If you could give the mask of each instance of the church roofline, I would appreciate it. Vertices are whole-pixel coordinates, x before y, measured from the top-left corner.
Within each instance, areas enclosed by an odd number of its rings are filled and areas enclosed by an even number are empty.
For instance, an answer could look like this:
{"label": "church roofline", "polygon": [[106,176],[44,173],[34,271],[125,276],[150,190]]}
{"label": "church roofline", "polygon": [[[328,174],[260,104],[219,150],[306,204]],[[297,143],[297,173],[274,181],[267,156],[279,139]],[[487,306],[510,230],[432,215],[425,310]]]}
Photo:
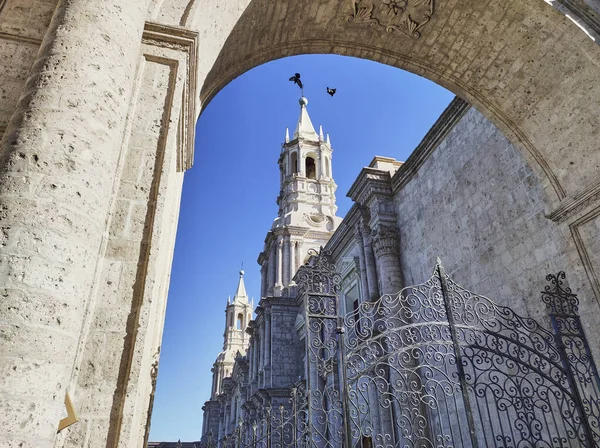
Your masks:
{"label": "church roofline", "polygon": [[360,212],[360,208],[357,204],[353,204],[330,239],[324,247],[325,250],[330,250],[334,259],[348,247],[354,243],[354,239],[353,235],[354,231],[354,227],[358,224],[361,217]]}
{"label": "church roofline", "polygon": [[387,189],[391,195],[391,186],[390,182],[391,178],[390,172],[370,167],[364,167],[350,188],[347,194],[353,201],[363,205],[377,190],[376,186],[379,186],[380,193],[387,193]]}
{"label": "church roofline", "polygon": [[472,107],[468,102],[456,96],[449,104],[421,141],[416,147],[404,163],[396,172],[392,178],[392,186],[394,194],[402,189],[414,176],[433,152]]}

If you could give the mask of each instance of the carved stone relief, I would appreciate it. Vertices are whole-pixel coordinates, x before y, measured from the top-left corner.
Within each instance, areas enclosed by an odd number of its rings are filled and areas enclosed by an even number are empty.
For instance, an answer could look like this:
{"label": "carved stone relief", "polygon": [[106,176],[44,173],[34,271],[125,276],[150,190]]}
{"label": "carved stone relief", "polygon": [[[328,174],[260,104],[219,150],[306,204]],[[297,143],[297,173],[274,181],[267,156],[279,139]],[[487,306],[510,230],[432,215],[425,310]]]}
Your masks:
{"label": "carved stone relief", "polygon": [[421,29],[430,19],[434,11],[434,0],[374,0],[376,1],[354,0],[354,9],[348,18],[348,22],[359,24],[370,24],[376,28],[380,28],[389,33],[401,33],[409,37],[416,39],[421,38]]}

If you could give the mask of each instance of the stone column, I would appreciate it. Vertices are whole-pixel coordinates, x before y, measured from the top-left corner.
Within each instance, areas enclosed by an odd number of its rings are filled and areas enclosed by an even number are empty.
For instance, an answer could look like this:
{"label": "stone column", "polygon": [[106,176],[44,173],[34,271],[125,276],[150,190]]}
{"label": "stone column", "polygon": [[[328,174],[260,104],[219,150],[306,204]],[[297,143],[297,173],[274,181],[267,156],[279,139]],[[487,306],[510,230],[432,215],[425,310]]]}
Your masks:
{"label": "stone column", "polygon": [[302,264],[302,252],[303,242],[304,241],[300,240],[298,242],[297,240],[296,255],[296,270],[300,268]]}
{"label": "stone column", "polygon": [[290,274],[289,272],[290,279],[290,283],[291,283],[297,269],[296,258],[296,246],[297,242],[294,240],[290,240]]}
{"label": "stone column", "polygon": [[276,289],[281,289],[283,285],[282,281],[283,265],[283,240],[281,236],[277,238],[276,249],[276,261],[277,259],[276,266]]}
{"label": "stone column", "polygon": [[269,249],[268,266],[268,276],[267,295],[274,295],[274,288],[276,281],[276,241],[274,238],[271,242]]}
{"label": "stone column", "polygon": [[379,299],[380,293],[378,286],[378,282],[377,269],[373,251],[372,242],[373,238],[370,234],[370,230],[367,226],[363,226],[362,230],[363,248],[364,252],[366,273],[368,289],[368,297],[370,301],[375,301]]}
{"label": "stone column", "polygon": [[287,287],[291,280],[290,271],[291,259],[290,255],[291,251],[290,246],[290,236],[285,236],[283,240],[283,256],[282,267],[283,275],[282,273],[283,282],[283,286]]}
{"label": "stone column", "polygon": [[267,282],[268,270],[268,266],[264,261],[261,267],[261,298],[263,298],[267,296]]}
{"label": "stone column", "polygon": [[53,447],[59,421],[64,415],[64,401],[72,371],[86,307],[91,297],[108,218],[108,214],[141,42],[141,37],[148,1],[109,0],[98,2],[79,0],[60,0],[41,46],[23,95],[0,143],[0,224],[3,230],[0,281],[3,286],[0,316],[3,347],[0,363],[2,378],[0,389],[0,446]]}
{"label": "stone column", "polygon": [[264,360],[265,364],[265,387],[271,387],[271,376],[272,372],[271,365],[271,311],[265,311],[264,318],[265,332],[264,330],[265,350]]}
{"label": "stone column", "polygon": [[253,329],[253,334],[252,339],[250,343],[251,350],[251,354],[250,358],[251,362],[250,370],[251,374],[251,382],[255,382],[257,377],[258,367],[258,356],[257,358],[258,350],[258,341],[256,335],[256,325]]}
{"label": "stone column", "polygon": [[358,249],[359,255],[359,276],[361,288],[360,302],[362,303],[369,295],[369,289],[367,277],[366,265],[365,258],[364,243],[361,231],[360,226],[356,226],[354,230],[355,238],[357,242]]}
{"label": "stone column", "polygon": [[399,238],[396,230],[388,227],[380,226],[375,233],[374,242],[374,247],[377,258],[379,276],[381,287],[380,294],[397,294],[402,288],[402,273],[400,265],[399,252]]}
{"label": "stone column", "polygon": [[262,320],[258,330],[260,337],[259,341],[260,341],[259,345],[260,349],[259,360],[259,387],[263,388],[265,385],[265,377],[264,373],[266,356],[265,355],[266,347],[265,342],[266,344],[265,337],[265,315],[263,311]]}
{"label": "stone column", "polygon": [[254,381],[257,385],[259,366],[259,344],[260,342],[258,336],[258,327],[255,326],[254,329],[253,355],[254,366],[253,371],[253,383]]}

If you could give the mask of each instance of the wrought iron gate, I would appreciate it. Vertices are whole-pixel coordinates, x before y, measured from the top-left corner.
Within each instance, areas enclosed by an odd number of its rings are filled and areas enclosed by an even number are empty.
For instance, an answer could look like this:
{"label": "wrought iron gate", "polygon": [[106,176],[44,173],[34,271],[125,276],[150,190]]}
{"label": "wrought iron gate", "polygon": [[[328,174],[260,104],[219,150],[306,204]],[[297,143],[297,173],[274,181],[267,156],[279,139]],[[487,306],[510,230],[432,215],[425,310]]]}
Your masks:
{"label": "wrought iron gate", "polygon": [[301,268],[297,276],[304,307],[307,376],[292,389],[291,406],[265,410],[259,419],[241,421],[235,433],[220,446],[243,447],[386,448],[432,447],[600,447],[600,380],[577,313],[578,299],[563,283],[564,273],[546,277],[550,283],[541,294],[549,310],[553,331],[548,331],[535,320],[517,315],[512,309],[497,305],[487,298],[464,289],[449,278],[439,260],[431,278],[426,283],[406,288],[394,296],[384,296],[375,302],[364,302],[352,313],[340,317],[338,295],[341,278],[323,250],[310,264]]}
{"label": "wrought iron gate", "polygon": [[554,333],[548,331],[533,319],[520,317],[509,308],[497,305],[487,298],[460,287],[444,271],[439,261],[433,275],[426,283],[406,288],[396,296],[385,296],[373,303],[363,303],[358,310],[345,317],[348,402],[353,447],[366,440],[369,447],[562,447],[600,446],[600,383],[577,313],[577,298],[563,285],[564,273],[546,278],[553,283],[542,293],[544,302],[549,306]]}

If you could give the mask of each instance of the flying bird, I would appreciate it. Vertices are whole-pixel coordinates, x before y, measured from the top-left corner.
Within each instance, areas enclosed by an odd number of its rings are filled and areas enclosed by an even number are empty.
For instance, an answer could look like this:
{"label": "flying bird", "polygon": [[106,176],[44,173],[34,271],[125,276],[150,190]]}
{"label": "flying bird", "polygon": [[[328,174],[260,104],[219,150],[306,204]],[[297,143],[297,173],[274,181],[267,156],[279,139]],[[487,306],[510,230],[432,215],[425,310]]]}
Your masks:
{"label": "flying bird", "polygon": [[327,87],[327,93],[331,96],[333,97],[336,92],[336,88],[331,88]]}
{"label": "flying bird", "polygon": [[289,80],[290,81],[294,82],[296,84],[302,89],[303,89],[303,85],[301,79],[300,81],[300,76],[302,76],[298,73],[295,73],[294,76],[290,77]]}

